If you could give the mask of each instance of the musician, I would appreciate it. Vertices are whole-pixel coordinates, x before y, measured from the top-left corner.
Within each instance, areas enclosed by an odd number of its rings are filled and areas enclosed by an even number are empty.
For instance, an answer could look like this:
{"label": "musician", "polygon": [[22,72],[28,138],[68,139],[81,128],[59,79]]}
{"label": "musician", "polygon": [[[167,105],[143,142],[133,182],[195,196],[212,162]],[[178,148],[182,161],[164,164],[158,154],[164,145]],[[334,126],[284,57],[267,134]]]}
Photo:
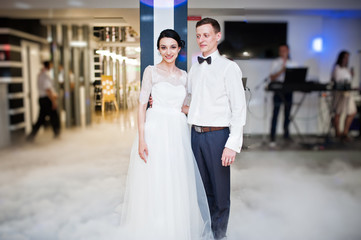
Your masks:
{"label": "musician", "polygon": [[[281,92],[274,92],[273,101],[273,114],[271,122],[270,147],[276,147],[276,134],[277,120],[280,108],[283,103],[284,105],[284,113],[283,136],[285,140],[290,140],[289,129],[291,108],[292,106],[292,101],[293,97],[292,92],[285,93]],[[288,44],[283,44],[279,46],[279,57],[273,61],[270,74],[270,80],[273,81],[283,82],[284,80],[286,68],[297,67],[297,63],[290,59],[290,50]]]}
{"label": "musician", "polygon": [[[351,124],[357,112],[356,105],[353,97],[350,92],[346,91],[338,91],[334,93],[333,104],[333,110],[335,114],[333,121],[334,129],[335,127],[336,136],[340,138],[344,141],[348,141],[351,140],[348,135]],[[345,51],[341,51],[338,56],[332,72],[332,79],[335,84],[347,84],[351,85],[352,77],[353,79],[354,73],[353,68],[348,68],[349,56],[349,52]],[[343,132],[341,134],[340,127],[340,114],[345,113],[346,117],[343,128]]]}

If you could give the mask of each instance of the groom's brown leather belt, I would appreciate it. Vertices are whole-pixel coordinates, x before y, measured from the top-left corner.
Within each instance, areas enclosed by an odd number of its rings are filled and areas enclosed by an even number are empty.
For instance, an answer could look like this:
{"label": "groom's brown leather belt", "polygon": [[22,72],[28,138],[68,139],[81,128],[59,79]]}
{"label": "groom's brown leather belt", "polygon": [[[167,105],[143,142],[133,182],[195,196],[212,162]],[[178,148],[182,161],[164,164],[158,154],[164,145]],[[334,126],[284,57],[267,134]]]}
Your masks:
{"label": "groom's brown leather belt", "polygon": [[199,133],[203,133],[208,132],[221,130],[226,128],[228,127],[214,127],[198,126],[194,125],[191,127],[193,127],[195,131]]}

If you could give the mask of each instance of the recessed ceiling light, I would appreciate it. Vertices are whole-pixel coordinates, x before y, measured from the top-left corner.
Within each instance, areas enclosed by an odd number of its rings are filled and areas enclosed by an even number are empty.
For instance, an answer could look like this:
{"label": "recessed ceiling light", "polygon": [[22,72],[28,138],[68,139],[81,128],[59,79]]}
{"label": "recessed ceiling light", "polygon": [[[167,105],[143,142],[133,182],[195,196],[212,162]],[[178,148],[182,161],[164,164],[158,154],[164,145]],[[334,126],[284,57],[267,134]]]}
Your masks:
{"label": "recessed ceiling light", "polygon": [[23,9],[30,9],[31,7],[31,5],[27,3],[21,2],[17,2],[14,4],[16,8]]}
{"label": "recessed ceiling light", "polygon": [[84,3],[82,1],[70,0],[72,1],[68,1],[68,5],[71,6],[76,7],[80,7],[84,6]]}

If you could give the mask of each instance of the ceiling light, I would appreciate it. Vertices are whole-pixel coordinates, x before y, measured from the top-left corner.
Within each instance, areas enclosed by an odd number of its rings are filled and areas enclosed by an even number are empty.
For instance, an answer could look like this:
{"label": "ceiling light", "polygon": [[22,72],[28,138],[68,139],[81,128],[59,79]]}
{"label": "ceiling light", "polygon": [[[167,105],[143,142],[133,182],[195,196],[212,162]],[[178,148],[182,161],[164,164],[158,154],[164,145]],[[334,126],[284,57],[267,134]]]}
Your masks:
{"label": "ceiling light", "polygon": [[106,55],[110,54],[109,50],[96,50],[96,53],[102,55]]}
{"label": "ceiling light", "polygon": [[71,41],[70,44],[70,46],[75,47],[86,47],[87,46],[87,42],[83,41]]}

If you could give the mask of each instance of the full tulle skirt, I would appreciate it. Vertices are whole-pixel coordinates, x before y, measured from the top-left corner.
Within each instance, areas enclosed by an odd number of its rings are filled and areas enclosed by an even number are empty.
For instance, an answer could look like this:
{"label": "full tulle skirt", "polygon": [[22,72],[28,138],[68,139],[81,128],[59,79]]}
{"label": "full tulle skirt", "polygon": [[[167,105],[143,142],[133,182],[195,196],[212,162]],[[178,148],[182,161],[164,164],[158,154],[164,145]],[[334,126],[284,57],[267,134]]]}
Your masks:
{"label": "full tulle skirt", "polygon": [[136,139],[132,147],[124,201],[122,209],[121,228],[123,235],[122,239],[176,240],[213,239],[210,226],[210,219],[206,196],[201,178],[191,149],[190,132],[186,117],[183,113],[171,108],[153,108],[147,110],[145,128],[145,139],[149,152],[146,163],[138,156],[138,139]]}

